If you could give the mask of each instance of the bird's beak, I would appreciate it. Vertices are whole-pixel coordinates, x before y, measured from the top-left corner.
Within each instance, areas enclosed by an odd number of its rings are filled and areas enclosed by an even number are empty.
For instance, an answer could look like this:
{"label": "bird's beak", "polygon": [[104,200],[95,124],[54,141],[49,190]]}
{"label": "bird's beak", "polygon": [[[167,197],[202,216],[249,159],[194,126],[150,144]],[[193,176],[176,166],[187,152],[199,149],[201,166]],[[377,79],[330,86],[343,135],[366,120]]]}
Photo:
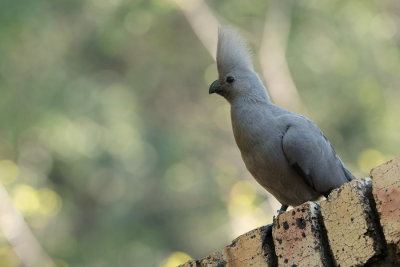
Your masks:
{"label": "bird's beak", "polygon": [[219,82],[220,81],[216,80],[210,85],[209,90],[209,94],[212,94],[217,92],[220,91],[220,87],[221,87]]}

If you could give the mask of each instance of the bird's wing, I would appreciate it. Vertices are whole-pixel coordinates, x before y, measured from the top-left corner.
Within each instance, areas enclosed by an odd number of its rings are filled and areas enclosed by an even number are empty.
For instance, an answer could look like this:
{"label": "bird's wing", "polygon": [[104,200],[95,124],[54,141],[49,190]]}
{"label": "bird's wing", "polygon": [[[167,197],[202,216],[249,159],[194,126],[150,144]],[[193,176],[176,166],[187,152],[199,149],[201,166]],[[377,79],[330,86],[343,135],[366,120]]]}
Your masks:
{"label": "bird's wing", "polygon": [[309,185],[316,191],[326,196],[329,194],[332,189],[339,187],[344,183],[352,179],[353,177],[336,154],[329,142],[315,124],[308,120],[301,119],[299,123],[288,124],[282,138],[282,149],[289,164],[305,181]]}

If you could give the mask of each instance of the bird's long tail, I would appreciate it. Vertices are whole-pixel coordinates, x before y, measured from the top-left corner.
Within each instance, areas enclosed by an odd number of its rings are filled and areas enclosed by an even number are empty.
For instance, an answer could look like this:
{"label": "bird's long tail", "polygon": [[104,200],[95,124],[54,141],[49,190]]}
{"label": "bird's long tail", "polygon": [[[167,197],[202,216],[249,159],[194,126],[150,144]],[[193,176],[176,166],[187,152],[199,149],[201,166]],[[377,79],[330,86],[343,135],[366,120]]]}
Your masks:
{"label": "bird's long tail", "polygon": [[356,178],[352,175],[352,174],[346,167],[338,155],[337,157],[339,160],[341,164],[344,174],[348,181],[351,181]]}

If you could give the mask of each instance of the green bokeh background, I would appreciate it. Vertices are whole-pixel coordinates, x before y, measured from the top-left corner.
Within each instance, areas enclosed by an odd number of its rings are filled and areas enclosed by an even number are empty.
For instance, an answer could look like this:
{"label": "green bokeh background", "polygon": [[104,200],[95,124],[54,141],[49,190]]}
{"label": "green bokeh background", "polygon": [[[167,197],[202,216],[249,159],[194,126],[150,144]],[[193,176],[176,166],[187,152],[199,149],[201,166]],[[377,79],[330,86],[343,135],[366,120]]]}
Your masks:
{"label": "green bokeh background", "polygon": [[[184,261],[187,257],[200,258],[228,244],[234,236],[270,222],[273,210],[268,206],[268,194],[251,179],[242,162],[231,133],[228,104],[222,98],[208,95],[208,85],[217,75],[214,61],[197,37],[175,2],[167,0],[52,0],[1,0],[0,9],[0,180],[42,246],[58,266],[169,266]],[[291,25],[286,53],[289,68],[308,116],[319,125],[352,172],[358,177],[367,176],[370,168],[399,154],[400,110],[400,3],[393,1],[310,1],[293,1],[291,7]],[[257,56],[266,14],[272,1],[206,0],[217,18],[242,30],[253,37],[250,46],[254,49],[256,70],[260,70]],[[0,266],[18,266],[21,260],[3,233],[0,237]]]}

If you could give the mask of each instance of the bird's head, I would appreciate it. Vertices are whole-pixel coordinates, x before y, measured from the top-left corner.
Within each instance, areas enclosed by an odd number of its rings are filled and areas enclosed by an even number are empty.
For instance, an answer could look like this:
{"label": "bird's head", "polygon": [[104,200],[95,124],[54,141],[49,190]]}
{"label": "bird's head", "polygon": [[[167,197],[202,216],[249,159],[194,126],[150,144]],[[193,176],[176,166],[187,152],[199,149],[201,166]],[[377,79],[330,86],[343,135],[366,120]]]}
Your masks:
{"label": "bird's head", "polygon": [[250,51],[246,43],[239,35],[235,29],[229,28],[221,28],[220,26],[218,34],[217,59],[217,65],[219,77],[211,85],[209,89],[209,94],[216,93],[224,97],[230,102],[234,99],[240,96],[247,95],[252,85],[254,79],[259,80],[257,74],[254,72],[251,57]]}

